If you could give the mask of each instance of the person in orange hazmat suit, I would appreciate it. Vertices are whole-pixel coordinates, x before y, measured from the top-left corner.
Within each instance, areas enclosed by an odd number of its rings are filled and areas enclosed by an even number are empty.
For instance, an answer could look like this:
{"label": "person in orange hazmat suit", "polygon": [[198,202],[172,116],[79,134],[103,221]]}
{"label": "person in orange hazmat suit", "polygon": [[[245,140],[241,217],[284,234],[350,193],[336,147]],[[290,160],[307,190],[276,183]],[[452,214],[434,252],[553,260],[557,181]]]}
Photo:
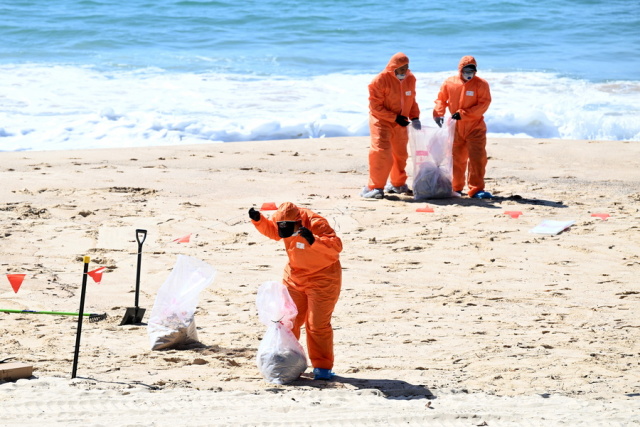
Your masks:
{"label": "person in orange hazmat suit", "polygon": [[484,178],[487,161],[486,146],[486,135],[487,129],[484,120],[484,114],[489,108],[491,101],[490,87],[487,81],[476,76],[477,64],[474,56],[463,56],[460,61],[458,67],[458,74],[447,78],[442,85],[438,94],[433,112],[433,117],[438,126],[442,127],[447,107],[456,121],[452,153],[453,157],[453,178],[452,183],[453,191],[461,194],[465,184],[465,176],[468,168],[468,193],[469,197],[484,199],[492,198],[492,194],[484,190],[485,185]]}
{"label": "person in orange hazmat suit", "polygon": [[308,209],[299,207],[289,201],[280,205],[271,219],[264,218],[259,212],[251,207],[249,214],[253,224],[260,233],[273,240],[283,240],[289,260],[284,272],[284,283],[297,307],[298,313],[294,323],[293,333],[299,340],[301,325],[305,325],[309,357],[314,370],[314,379],[327,380],[333,376],[332,368],[334,363],[333,340],[333,332],[331,318],[341,290],[342,272],[339,255],[342,250],[342,242],[325,218]]}
{"label": "person in orange hazmat suit", "polygon": [[415,129],[421,129],[421,124],[419,119],[420,111],[415,94],[416,79],[409,69],[409,58],[404,54],[400,52],[392,56],[385,69],[375,77],[369,85],[369,123],[371,138],[369,154],[369,176],[368,185],[363,188],[361,196],[365,198],[382,199],[385,192],[401,194],[412,194],[406,184],[407,178],[405,168],[408,157],[407,147],[408,139],[407,127],[410,123]]}

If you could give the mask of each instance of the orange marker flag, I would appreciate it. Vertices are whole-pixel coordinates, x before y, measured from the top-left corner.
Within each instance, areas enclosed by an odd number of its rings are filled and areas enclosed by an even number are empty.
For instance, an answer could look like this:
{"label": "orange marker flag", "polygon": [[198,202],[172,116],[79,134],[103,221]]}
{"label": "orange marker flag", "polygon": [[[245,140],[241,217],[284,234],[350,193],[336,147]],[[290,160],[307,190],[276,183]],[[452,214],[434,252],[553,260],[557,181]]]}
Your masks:
{"label": "orange marker flag", "polygon": [[102,275],[106,267],[100,267],[98,268],[88,272],[86,273],[98,284],[100,284],[102,277]]}
{"label": "orange marker flag", "polygon": [[424,206],[426,207],[416,209],[416,212],[422,212],[433,213],[434,211],[435,210],[427,205],[428,206]]}
{"label": "orange marker flag", "polygon": [[7,274],[7,277],[15,293],[17,293],[23,281],[26,276],[26,274]]}
{"label": "orange marker flag", "polygon": [[177,239],[173,240],[173,242],[184,243],[188,243],[190,242],[190,238],[191,234],[188,234],[188,235],[181,237]]}
{"label": "orange marker flag", "polygon": [[510,218],[518,218],[523,213],[520,211],[506,211],[503,213],[512,217]]}
{"label": "orange marker flag", "polygon": [[275,203],[273,202],[269,202],[267,203],[263,203],[261,208],[260,209],[261,211],[270,210],[277,210],[277,207]]}
{"label": "orange marker flag", "polygon": [[595,213],[590,215],[593,217],[598,217],[602,219],[602,220],[606,220],[610,215],[606,213]]}

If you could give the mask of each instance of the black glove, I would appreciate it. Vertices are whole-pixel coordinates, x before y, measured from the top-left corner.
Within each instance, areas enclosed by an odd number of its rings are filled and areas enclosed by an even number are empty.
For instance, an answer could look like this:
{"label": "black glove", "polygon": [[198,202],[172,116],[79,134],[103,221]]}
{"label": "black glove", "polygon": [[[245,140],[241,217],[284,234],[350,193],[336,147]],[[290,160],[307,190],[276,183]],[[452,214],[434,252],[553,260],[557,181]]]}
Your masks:
{"label": "black glove", "polygon": [[459,112],[457,112],[452,115],[452,119],[459,120],[461,120],[461,116]]}
{"label": "black glove", "polygon": [[249,209],[249,217],[254,221],[258,221],[261,219],[261,215],[259,211],[255,210],[253,207]]}
{"label": "black glove", "polygon": [[308,241],[309,245],[313,245],[314,241],[315,243],[315,238],[310,230],[304,227],[300,227],[299,230],[299,234]]}
{"label": "black glove", "polygon": [[409,125],[410,123],[410,122],[407,117],[401,115],[397,115],[395,121],[397,123],[401,126],[405,127]]}
{"label": "black glove", "polygon": [[437,125],[441,128],[444,122],[444,117],[434,117],[434,120]]}

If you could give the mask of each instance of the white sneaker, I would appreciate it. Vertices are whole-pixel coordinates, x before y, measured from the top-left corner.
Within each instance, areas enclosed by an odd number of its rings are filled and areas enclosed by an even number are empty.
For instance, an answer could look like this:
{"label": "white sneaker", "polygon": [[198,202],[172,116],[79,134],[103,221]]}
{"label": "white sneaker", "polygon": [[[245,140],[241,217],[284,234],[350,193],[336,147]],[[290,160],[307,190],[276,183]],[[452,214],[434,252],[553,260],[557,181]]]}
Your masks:
{"label": "white sneaker", "polygon": [[362,198],[381,199],[384,197],[384,193],[383,189],[370,189],[366,186],[365,186],[360,194]]}
{"label": "white sneaker", "polygon": [[390,183],[389,183],[384,187],[384,191],[389,192],[387,193],[404,194],[412,194],[411,190],[409,188],[406,184],[403,185],[398,187],[394,186]]}

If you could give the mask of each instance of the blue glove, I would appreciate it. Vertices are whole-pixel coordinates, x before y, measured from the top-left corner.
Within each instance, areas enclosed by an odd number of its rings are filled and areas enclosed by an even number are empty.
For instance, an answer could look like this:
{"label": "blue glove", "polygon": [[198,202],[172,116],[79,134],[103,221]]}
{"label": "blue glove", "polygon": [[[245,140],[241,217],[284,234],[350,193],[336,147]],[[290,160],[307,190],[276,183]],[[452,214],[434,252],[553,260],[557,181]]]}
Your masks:
{"label": "blue glove", "polygon": [[412,120],[411,118],[411,123],[414,129],[419,130],[421,130],[421,123],[419,119],[420,118],[413,118]]}

